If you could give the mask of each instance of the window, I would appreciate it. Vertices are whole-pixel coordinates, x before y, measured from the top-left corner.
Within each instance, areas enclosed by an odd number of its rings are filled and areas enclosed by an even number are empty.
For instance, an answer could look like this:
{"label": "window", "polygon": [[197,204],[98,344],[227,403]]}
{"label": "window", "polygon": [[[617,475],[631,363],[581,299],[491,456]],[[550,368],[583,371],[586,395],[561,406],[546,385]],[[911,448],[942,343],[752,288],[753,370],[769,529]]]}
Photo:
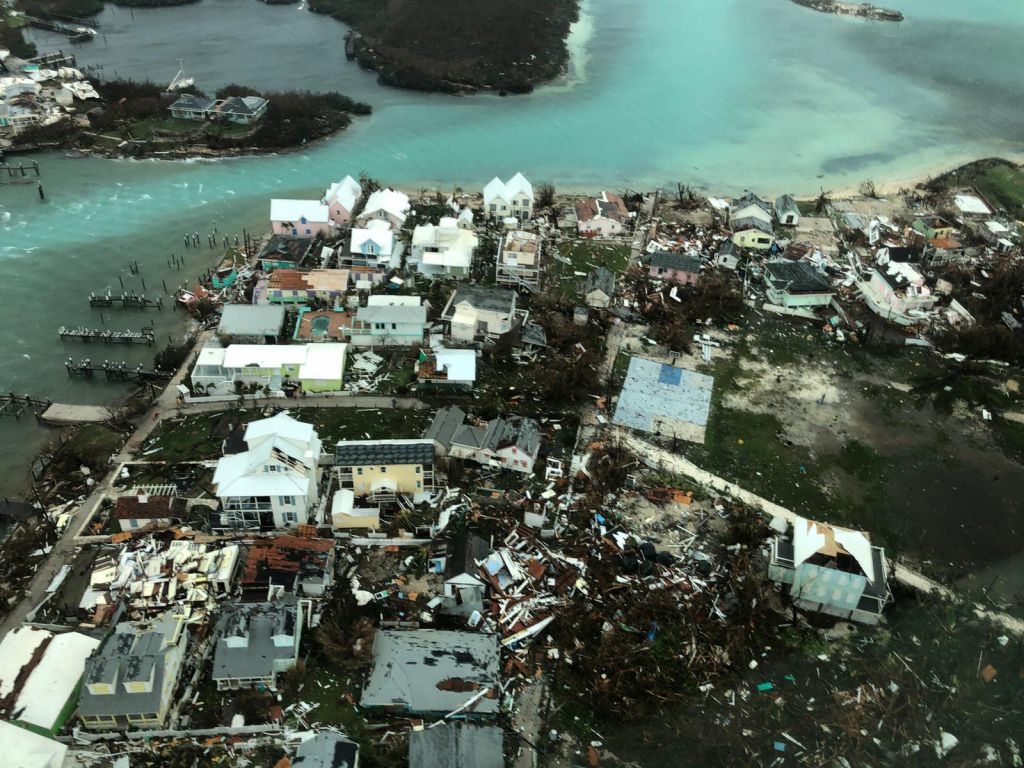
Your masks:
{"label": "window", "polygon": [[357,469],[356,467],[356,475],[361,476],[363,473],[363,469],[362,467],[358,467]]}
{"label": "window", "polygon": [[396,323],[392,323],[391,325],[391,329],[394,330],[398,329],[397,328],[397,324]]}
{"label": "window", "polygon": [[495,204],[491,204],[490,206],[490,210],[491,212],[495,212],[497,209],[497,205]]}
{"label": "window", "polygon": [[387,468],[386,466],[382,466],[380,469],[380,471],[383,475],[384,474],[387,472]]}
{"label": "window", "polygon": [[415,471],[416,474],[420,474],[422,469],[421,466],[416,466]]}
{"label": "window", "polygon": [[279,504],[286,506],[295,506],[295,496],[279,496]]}
{"label": "window", "polygon": [[416,484],[417,489],[421,489],[422,487],[422,483],[421,481],[417,481]]}
{"label": "window", "polygon": [[284,512],[282,515],[283,522],[287,525],[296,523],[298,519],[297,513],[291,512]]}
{"label": "window", "polygon": [[134,519],[130,520],[130,527],[134,529],[138,528],[139,526],[140,528],[138,519]]}
{"label": "window", "polygon": [[279,465],[265,465],[264,470],[269,473],[283,472],[284,468]]}

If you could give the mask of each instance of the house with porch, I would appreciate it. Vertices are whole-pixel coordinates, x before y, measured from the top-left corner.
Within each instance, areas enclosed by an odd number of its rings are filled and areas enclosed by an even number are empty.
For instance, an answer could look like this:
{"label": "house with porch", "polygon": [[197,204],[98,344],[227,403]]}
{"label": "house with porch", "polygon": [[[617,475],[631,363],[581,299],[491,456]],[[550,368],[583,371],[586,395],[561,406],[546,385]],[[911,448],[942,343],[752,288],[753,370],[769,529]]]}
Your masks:
{"label": "house with porch", "polygon": [[244,439],[248,450],[219,458],[213,480],[221,510],[210,525],[216,529],[251,529],[268,530],[294,527],[308,522],[319,501],[319,463],[321,451],[321,442],[314,428],[296,420],[283,412],[273,417],[252,422],[247,426]]}
{"label": "house with porch", "polygon": [[324,196],[321,200],[322,204],[327,206],[330,219],[337,229],[350,224],[353,212],[362,196],[362,188],[358,181],[348,174],[341,181],[333,183],[325,192]]}
{"label": "house with porch", "polygon": [[883,548],[872,545],[868,534],[797,517],[786,526],[786,532],[775,537],[770,544],[769,577],[785,589],[795,605],[804,610],[823,613],[847,620],[873,625],[878,624],[883,610],[892,598],[888,585],[889,571]]}
{"label": "house with porch", "polygon": [[86,661],[83,682],[78,705],[78,715],[86,729],[102,731],[158,729],[165,725],[182,669],[188,638],[185,615],[170,610],[160,616],[140,621],[123,621],[117,624],[97,652]]}
{"label": "house with porch", "polygon": [[217,103],[216,99],[186,93],[180,95],[169,107],[172,117],[176,119],[202,121],[208,119],[209,113]]}
{"label": "house with porch", "polygon": [[375,219],[368,222],[365,227],[352,228],[349,247],[347,255],[339,254],[340,258],[346,266],[361,267],[378,270],[386,270],[390,268],[395,245],[395,238],[388,221],[383,219]]}
{"label": "house with porch", "polygon": [[512,330],[516,319],[516,306],[517,296],[515,291],[505,288],[495,288],[468,283],[460,283],[450,297],[441,314],[442,321],[448,324],[448,332],[451,338],[470,343],[480,338],[494,339]]}
{"label": "house with porch", "polygon": [[428,328],[426,307],[419,296],[407,296],[381,294],[368,296],[366,306],[359,307],[352,322],[350,334],[350,342],[353,346],[372,348],[378,346],[406,347],[422,344],[424,332]]}
{"label": "house with porch", "polygon": [[363,209],[355,219],[358,226],[365,228],[370,221],[379,220],[388,222],[390,228],[396,230],[401,228],[411,208],[408,196],[397,190],[388,188],[375,191],[369,196]]}
{"label": "house with porch", "polygon": [[507,183],[496,177],[483,188],[484,217],[488,219],[502,220],[510,216],[522,221],[532,219],[534,204],[534,194],[532,184],[520,173],[516,173]]}
{"label": "house with porch", "polygon": [[341,441],[337,443],[335,453],[335,470],[337,474],[339,488],[352,490],[356,497],[364,497],[379,501],[392,499],[399,494],[423,498],[434,489],[434,442],[426,439],[386,439],[377,440]]}
{"label": "house with porch", "polygon": [[684,286],[697,284],[702,262],[699,256],[672,251],[658,250],[643,257],[642,262],[646,268],[650,277]]}
{"label": "house with porch", "polygon": [[438,225],[428,223],[414,228],[410,254],[407,262],[408,266],[426,277],[467,277],[471,268],[476,247],[479,241],[475,231],[459,227],[456,219],[452,217],[440,218]]}
{"label": "house with porch", "polygon": [[297,236],[328,237],[333,231],[333,223],[330,217],[328,206],[316,200],[272,199],[270,214],[271,227],[274,234]]}
{"label": "house with porch", "polygon": [[828,305],[835,293],[830,282],[816,268],[806,261],[780,261],[772,261],[765,265],[764,278],[767,298],[774,304],[789,308],[815,307]]}
{"label": "house with porch", "polygon": [[262,97],[249,95],[244,97],[236,96],[218,100],[208,113],[211,119],[218,119],[233,123],[246,125],[256,123],[265,116],[270,102]]}
{"label": "house with porch", "polygon": [[504,238],[500,240],[495,277],[498,284],[535,291],[540,289],[541,273],[542,240],[538,234],[517,230],[505,233]]}
{"label": "house with porch", "polygon": [[301,390],[312,393],[338,391],[342,390],[347,346],[343,343],[318,343],[279,345],[232,344],[224,348],[211,340],[200,352],[190,378],[194,391],[201,394],[218,395],[236,394],[240,388],[266,389],[273,393],[288,390]]}
{"label": "house with porch", "polygon": [[273,602],[227,604],[221,612],[216,624],[216,639],[211,677],[219,691],[244,689],[277,690],[277,676],[295,666],[298,656],[303,618],[302,605],[294,599],[283,599]]}

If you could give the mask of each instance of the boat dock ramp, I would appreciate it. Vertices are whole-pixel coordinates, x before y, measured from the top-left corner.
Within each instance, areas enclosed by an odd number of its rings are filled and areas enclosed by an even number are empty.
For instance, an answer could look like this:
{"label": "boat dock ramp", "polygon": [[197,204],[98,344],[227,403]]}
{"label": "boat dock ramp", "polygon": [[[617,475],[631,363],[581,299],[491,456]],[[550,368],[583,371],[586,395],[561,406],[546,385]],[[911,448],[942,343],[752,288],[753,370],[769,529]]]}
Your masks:
{"label": "boat dock ramp", "polygon": [[95,308],[112,307],[119,304],[122,308],[143,309],[155,308],[162,309],[163,303],[162,298],[158,297],[154,299],[132,292],[125,292],[116,296],[110,293],[104,294],[91,293],[89,297],[89,306]]}
{"label": "boat dock ramp", "polygon": [[70,328],[62,326],[57,330],[61,340],[74,339],[90,342],[115,343],[128,344],[141,343],[153,346],[155,339],[153,328],[143,328],[138,331],[125,330],[119,331],[100,329],[92,329],[85,327]]}
{"label": "boat dock ramp", "polygon": [[88,358],[77,362],[70,358],[65,363],[66,371],[71,378],[93,379],[102,374],[108,381],[117,382],[159,382],[168,380],[173,376],[171,372],[144,369],[142,364],[133,367],[125,362],[109,361],[105,360],[100,364],[94,364]]}

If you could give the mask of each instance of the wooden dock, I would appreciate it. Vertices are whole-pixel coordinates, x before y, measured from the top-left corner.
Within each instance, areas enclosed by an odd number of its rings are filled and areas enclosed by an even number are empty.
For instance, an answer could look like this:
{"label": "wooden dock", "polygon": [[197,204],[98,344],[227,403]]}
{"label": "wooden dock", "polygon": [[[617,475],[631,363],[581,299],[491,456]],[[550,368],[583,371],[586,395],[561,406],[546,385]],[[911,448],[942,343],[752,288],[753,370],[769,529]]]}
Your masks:
{"label": "wooden dock", "polygon": [[12,416],[18,419],[27,411],[31,412],[38,418],[41,413],[50,407],[52,401],[35,398],[29,395],[17,395],[11,393],[4,395],[0,395],[0,416]]}
{"label": "wooden dock", "polygon": [[167,372],[144,369],[142,363],[132,368],[127,362],[105,361],[101,364],[94,364],[88,359],[77,362],[70,358],[65,363],[66,371],[71,378],[94,379],[102,375],[107,381],[116,382],[161,382],[169,380],[172,376],[172,372]]}
{"label": "wooden dock", "polygon": [[163,304],[162,298],[151,299],[142,294],[130,293],[126,292],[119,295],[91,293],[89,297],[90,308],[108,308],[119,304],[122,308],[141,309],[157,308],[162,310]]}
{"label": "wooden dock", "polygon": [[88,342],[131,344],[141,343],[153,346],[155,339],[153,328],[143,328],[138,331],[125,330],[117,331],[102,329],[92,329],[85,327],[69,328],[61,325],[57,332],[61,340],[73,339]]}

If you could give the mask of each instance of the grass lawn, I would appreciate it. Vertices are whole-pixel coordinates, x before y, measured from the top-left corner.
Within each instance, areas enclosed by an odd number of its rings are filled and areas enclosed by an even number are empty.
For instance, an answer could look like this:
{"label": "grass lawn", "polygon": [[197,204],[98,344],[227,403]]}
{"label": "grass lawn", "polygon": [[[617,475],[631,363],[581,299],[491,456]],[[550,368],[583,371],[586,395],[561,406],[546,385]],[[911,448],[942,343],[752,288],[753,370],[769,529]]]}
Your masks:
{"label": "grass lawn", "polygon": [[[588,273],[598,267],[604,267],[619,275],[625,272],[629,263],[630,245],[604,243],[587,240],[575,240],[559,244],[556,250],[558,256],[569,259],[568,263],[553,257],[548,261],[548,273],[545,279],[546,290],[566,296],[574,296],[578,294],[578,286]],[[577,271],[584,275],[576,275]]]}
{"label": "grass lawn", "polygon": [[985,170],[980,176],[972,181],[982,194],[995,204],[1003,206],[1010,212],[1018,216],[1024,213],[1024,168],[999,165]]}
{"label": "grass lawn", "polygon": [[203,124],[193,121],[182,120],[160,117],[162,118],[149,118],[132,121],[126,126],[136,140],[145,140],[152,139],[158,132],[176,134],[183,137],[199,132]]}

